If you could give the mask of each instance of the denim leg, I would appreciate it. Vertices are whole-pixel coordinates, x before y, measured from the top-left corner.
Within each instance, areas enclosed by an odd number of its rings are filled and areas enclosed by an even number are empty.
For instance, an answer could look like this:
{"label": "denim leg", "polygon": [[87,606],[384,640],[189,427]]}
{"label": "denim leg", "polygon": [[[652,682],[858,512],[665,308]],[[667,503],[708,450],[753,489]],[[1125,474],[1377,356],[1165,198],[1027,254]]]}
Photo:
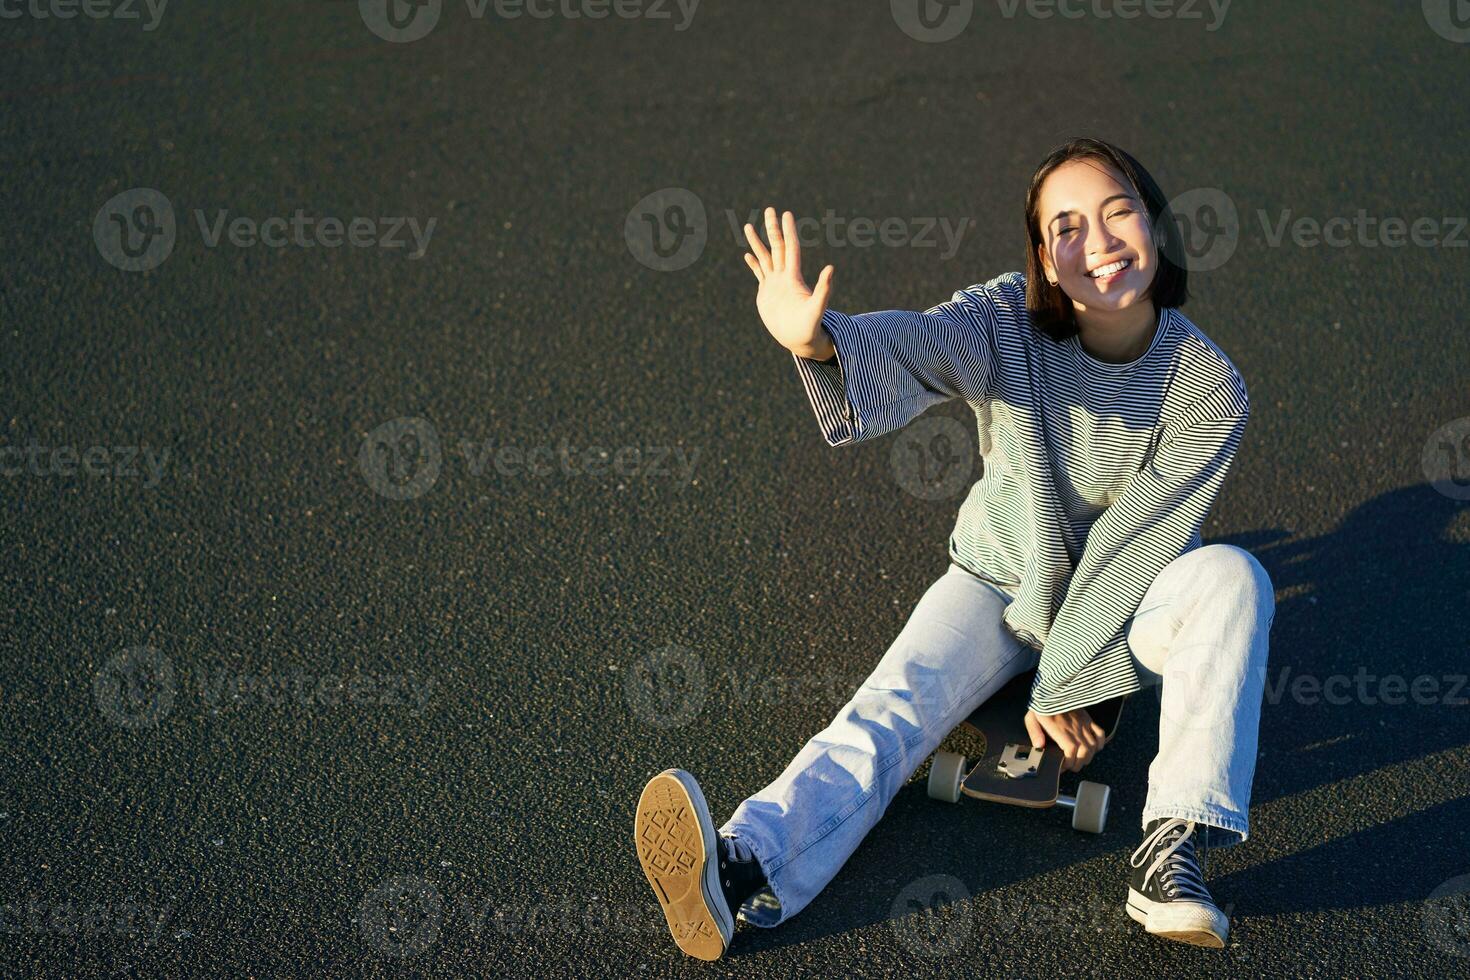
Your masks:
{"label": "denim leg", "polygon": [[828,726],[809,740],[774,782],[742,802],[720,831],[733,833],[750,844],[768,879],[768,887],[742,906],[741,917],[758,926],[773,927],[803,909],[837,873],[912,774],[955,726],[1008,680],[1036,664],[1037,652],[1018,641],[1002,620],[1003,609],[1014,597],[953,564],[925,593],[899,635],[866,680]]}
{"label": "denim leg", "polygon": [[1165,566],[1146,593],[1128,627],[1128,642],[1142,681],[1158,686],[1159,750],[1149,769],[1149,787],[1142,817],[1143,825],[1158,817],[1180,816],[1207,826],[1207,846],[1230,847],[1248,838],[1248,808],[1257,755],[1259,719],[1267,666],[1269,633],[1274,617],[1274,589],[1267,573],[1251,553],[1233,545],[1213,544],[1186,553]]}

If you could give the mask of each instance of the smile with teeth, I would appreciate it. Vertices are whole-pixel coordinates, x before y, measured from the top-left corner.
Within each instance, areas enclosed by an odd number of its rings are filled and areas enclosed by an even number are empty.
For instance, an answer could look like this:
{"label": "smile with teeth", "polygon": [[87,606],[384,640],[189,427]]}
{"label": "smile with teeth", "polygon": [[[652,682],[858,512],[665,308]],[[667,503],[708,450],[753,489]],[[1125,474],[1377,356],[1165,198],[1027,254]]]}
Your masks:
{"label": "smile with teeth", "polygon": [[1088,277],[1098,280],[1108,280],[1121,273],[1131,266],[1133,260],[1123,260],[1100,267],[1088,273]]}

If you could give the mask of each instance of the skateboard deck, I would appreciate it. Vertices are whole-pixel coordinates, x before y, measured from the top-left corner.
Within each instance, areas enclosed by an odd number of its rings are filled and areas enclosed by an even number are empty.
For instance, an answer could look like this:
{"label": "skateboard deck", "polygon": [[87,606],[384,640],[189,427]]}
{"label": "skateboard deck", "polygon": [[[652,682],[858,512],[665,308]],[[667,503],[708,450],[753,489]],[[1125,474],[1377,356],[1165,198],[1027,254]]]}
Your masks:
{"label": "skateboard deck", "polygon": [[[1050,738],[1040,753],[1034,751],[1024,721],[1035,671],[1031,670],[1018,675],[974,711],[961,725],[979,734],[986,742],[984,751],[964,778],[962,790],[968,796],[1015,805],[1041,808],[1055,805],[1058,797],[1064,753]],[[1104,744],[1111,740],[1119,723],[1126,695],[1087,707],[1088,714],[1104,731]]]}

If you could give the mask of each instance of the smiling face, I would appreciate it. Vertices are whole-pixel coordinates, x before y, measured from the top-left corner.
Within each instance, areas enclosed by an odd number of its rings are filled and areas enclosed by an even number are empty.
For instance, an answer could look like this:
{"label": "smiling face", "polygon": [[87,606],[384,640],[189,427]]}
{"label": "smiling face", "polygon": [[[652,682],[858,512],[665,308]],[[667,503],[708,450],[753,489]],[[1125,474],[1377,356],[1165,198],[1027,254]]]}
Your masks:
{"label": "smiling face", "polygon": [[[1099,160],[1086,158],[1067,161],[1047,176],[1037,199],[1042,241],[1037,247],[1048,279],[1056,281],[1078,310],[1104,315],[1121,311],[1147,298],[1159,264],[1147,207],[1119,171]],[[1099,276],[1091,274],[1103,268],[1110,274]]]}

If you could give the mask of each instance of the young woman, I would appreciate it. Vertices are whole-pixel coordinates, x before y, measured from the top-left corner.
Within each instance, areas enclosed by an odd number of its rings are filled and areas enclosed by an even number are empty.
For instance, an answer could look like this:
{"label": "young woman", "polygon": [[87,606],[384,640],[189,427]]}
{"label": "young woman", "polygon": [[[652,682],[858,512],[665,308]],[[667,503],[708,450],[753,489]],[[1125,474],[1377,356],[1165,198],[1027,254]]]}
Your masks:
{"label": "young woman", "polygon": [[1086,707],[1159,683],[1159,751],[1149,768],[1142,841],[1132,853],[1125,911],[1151,934],[1205,946],[1224,947],[1229,924],[1204,884],[1204,848],[1245,841],[1275,590],[1258,560],[1237,546],[1201,543],[1200,528],[1228,472],[1249,416],[1245,383],[1229,358],[1182,314],[1187,277],[1165,196],[1135,158],[1102,140],[1076,138],[1049,154],[1033,177],[1024,208],[1030,243],[1026,268],[964,289],[926,312],[839,313],[828,308],[834,267],[825,266],[811,290],[802,279],[794,216],[765,210],[768,245],[746,224],[759,313],[769,333],[791,353],[826,441],[834,447],[893,432],[938,402],[961,397],[975,410],[984,472],[965,499],[949,542],[949,568],[923,595],[904,628],[855,695],[770,785],[743,801],[718,832],[695,778],[678,768],[654,776],[640,797],[634,822],[638,857],[681,950],[706,960],[721,957],[733,937],[736,912],[755,926],[772,927],[799,911],[830,881],[915,770],[955,726],[1015,675],[1036,668],[1025,724],[1036,746],[1054,740],[1071,772],[1089,763],[1104,739]]}

